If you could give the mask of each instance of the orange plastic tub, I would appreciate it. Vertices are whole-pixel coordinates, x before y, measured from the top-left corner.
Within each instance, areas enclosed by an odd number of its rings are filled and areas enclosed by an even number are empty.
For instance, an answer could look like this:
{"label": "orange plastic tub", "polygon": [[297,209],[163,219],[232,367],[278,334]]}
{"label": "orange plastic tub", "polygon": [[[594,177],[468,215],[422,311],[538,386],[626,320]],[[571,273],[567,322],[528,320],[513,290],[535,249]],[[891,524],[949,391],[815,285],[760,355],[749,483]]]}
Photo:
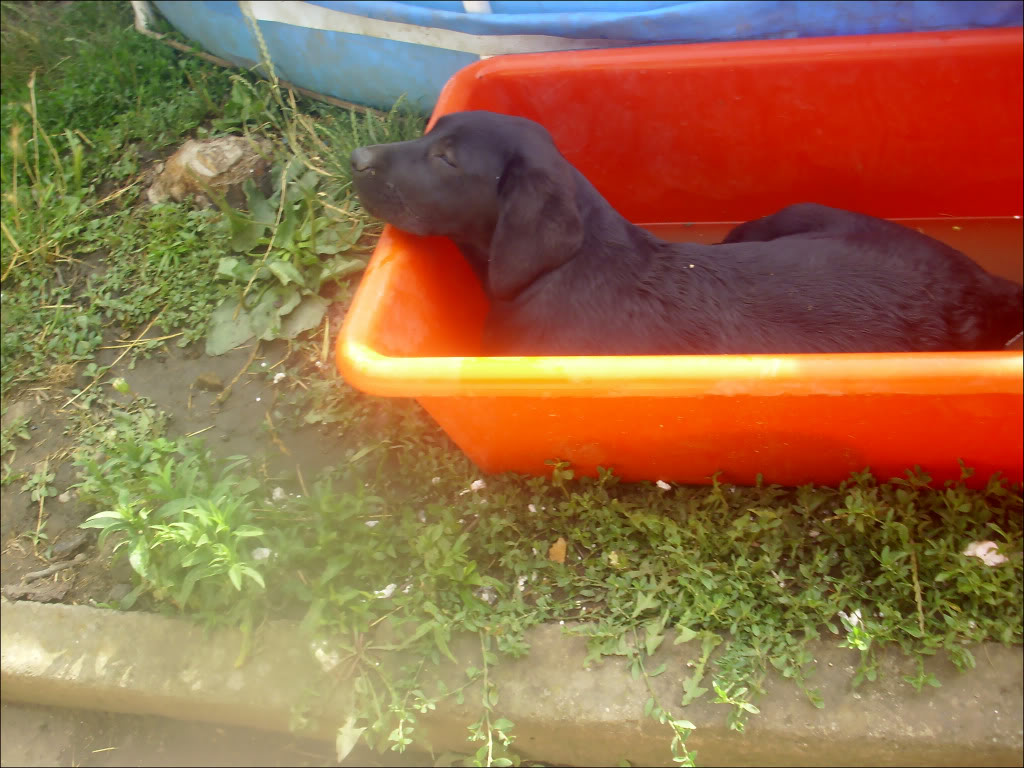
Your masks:
{"label": "orange plastic tub", "polygon": [[[484,60],[459,72],[446,86],[433,116],[474,108],[530,117],[548,127],[562,152],[624,216],[671,239],[715,242],[732,223],[752,219],[794,202],[813,201],[903,221],[953,245],[998,274],[1022,280],[1022,29],[1013,29],[707,44],[513,56]],[[1021,482],[1024,362],[1021,352],[744,356],[482,357],[477,353],[487,303],[471,270],[447,239],[416,237],[387,227],[366,272],[338,341],[338,368],[349,383],[371,394],[415,397],[484,472],[546,473],[548,458],[568,459],[581,474],[608,466],[624,478],[706,483],[716,473],[726,482],[835,483],[866,466],[884,480],[919,464],[937,481],[960,477],[959,459],[976,470],[975,485],[997,470]]]}

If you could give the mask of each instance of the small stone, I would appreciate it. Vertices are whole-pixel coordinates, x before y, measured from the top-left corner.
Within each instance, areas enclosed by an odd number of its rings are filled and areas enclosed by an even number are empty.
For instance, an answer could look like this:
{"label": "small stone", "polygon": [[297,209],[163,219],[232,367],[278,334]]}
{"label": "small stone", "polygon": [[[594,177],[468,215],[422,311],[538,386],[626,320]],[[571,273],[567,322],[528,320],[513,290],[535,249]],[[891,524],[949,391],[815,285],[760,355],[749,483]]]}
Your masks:
{"label": "small stone", "polygon": [[53,546],[53,554],[55,558],[61,559],[76,552],[84,546],[89,541],[89,534],[85,531],[76,531],[70,535],[60,537]]}
{"label": "small stone", "polygon": [[210,373],[199,374],[193,383],[193,387],[200,390],[212,392],[219,392],[224,389],[224,385],[221,379],[215,375]]}
{"label": "small stone", "polygon": [[181,201],[192,195],[200,206],[208,207],[212,204],[206,193],[209,188],[226,197],[229,204],[237,208],[246,202],[242,186],[247,179],[262,180],[270,166],[272,146],[266,139],[235,136],[225,136],[220,138],[187,141],[166,163],[159,171],[153,184],[146,194],[150,202],[157,203],[169,200]]}
{"label": "small stone", "polygon": [[120,583],[115,585],[109,590],[107,602],[112,603],[117,603],[130,593],[132,587],[128,584]]}

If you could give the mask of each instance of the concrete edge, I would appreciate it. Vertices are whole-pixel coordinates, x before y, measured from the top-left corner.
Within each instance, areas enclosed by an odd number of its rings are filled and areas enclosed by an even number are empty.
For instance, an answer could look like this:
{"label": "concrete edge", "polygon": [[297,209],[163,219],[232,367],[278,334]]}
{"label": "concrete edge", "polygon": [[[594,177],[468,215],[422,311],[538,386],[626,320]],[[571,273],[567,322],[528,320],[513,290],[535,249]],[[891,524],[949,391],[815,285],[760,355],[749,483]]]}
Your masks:
{"label": "concrete edge", "polygon": [[[325,673],[311,653],[309,640],[293,622],[271,622],[258,631],[249,661],[237,670],[234,665],[242,637],[236,629],[208,633],[189,621],[147,614],[3,600],[0,604],[0,693],[8,700],[237,725],[287,733],[296,711],[307,710],[312,716],[303,735],[330,740],[351,711],[352,692],[346,680]],[[820,690],[826,706],[817,710],[793,683],[772,676],[743,735],[727,729],[727,708],[713,703],[711,692],[684,708],[679,707],[682,686],[701,650],[696,642],[673,646],[669,636],[655,655],[654,664],[667,663],[666,671],[651,681],[661,701],[697,726],[687,743],[701,765],[1024,765],[1024,652],[1017,646],[984,645],[974,649],[978,667],[962,674],[939,655],[925,665],[943,684],[917,692],[901,678],[916,671],[914,663],[897,652],[883,654],[880,679],[852,691],[849,681],[858,658],[856,652],[837,648],[835,640],[816,644],[816,673],[810,683]],[[642,713],[649,694],[643,682],[633,680],[625,662],[615,657],[585,669],[586,641],[547,624],[528,633],[531,650],[523,659],[504,661],[490,671],[499,691],[497,714],[514,722],[515,750],[527,758],[569,765],[671,764],[670,732]],[[478,684],[467,690],[463,706],[446,699],[434,712],[418,716],[415,736],[436,751],[472,752],[479,744],[466,741],[468,725],[482,714]],[[450,646],[460,665],[446,661],[430,673],[451,688],[465,682],[465,667],[481,664],[476,636],[458,638]]]}

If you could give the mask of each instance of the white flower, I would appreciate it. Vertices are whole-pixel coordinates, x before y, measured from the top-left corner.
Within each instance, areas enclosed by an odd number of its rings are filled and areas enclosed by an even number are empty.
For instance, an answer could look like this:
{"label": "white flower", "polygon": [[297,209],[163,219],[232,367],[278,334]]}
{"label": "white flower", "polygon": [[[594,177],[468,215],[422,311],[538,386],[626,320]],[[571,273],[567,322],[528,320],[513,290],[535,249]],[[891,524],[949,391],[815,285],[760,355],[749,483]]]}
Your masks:
{"label": "white flower", "polygon": [[253,550],[252,552],[252,556],[254,560],[260,561],[268,559],[272,553],[272,552],[269,548],[261,547]]}
{"label": "white flower", "polygon": [[473,481],[470,485],[470,487],[459,492],[459,496],[472,492],[478,491],[486,487],[486,483],[483,479],[479,479]]}
{"label": "white flower", "polygon": [[282,487],[275,487],[272,491],[272,501],[279,502],[284,500],[287,498],[287,494]]}
{"label": "white flower", "polygon": [[392,582],[382,589],[374,592],[375,596],[380,599],[390,598],[394,592],[398,585]]}
{"label": "white flower", "polygon": [[659,479],[656,484],[661,490],[665,491],[670,490],[672,486],[668,483]]}
{"label": "white flower", "polygon": [[313,654],[325,672],[331,672],[340,662],[340,657],[337,652],[326,650],[326,644],[322,641],[313,645]]}
{"label": "white flower", "polygon": [[991,566],[999,565],[1008,561],[1007,557],[998,553],[998,546],[995,542],[989,541],[984,541],[980,542],[973,542],[962,552],[966,556],[972,556],[977,557],[983,561],[986,565]]}
{"label": "white flower", "polygon": [[273,379],[273,384],[277,384],[285,378],[286,378],[286,374],[283,372],[278,372]]}
{"label": "white flower", "polygon": [[422,523],[426,523],[426,515],[425,511],[421,509],[421,510],[418,511],[417,516],[418,520]]}
{"label": "white flower", "polygon": [[364,522],[367,527],[374,527],[379,524],[379,520],[368,520]]}
{"label": "white flower", "polygon": [[474,593],[477,597],[485,601],[489,604],[493,604],[497,598],[497,594],[493,587],[487,586],[476,589]]}
{"label": "white flower", "polygon": [[811,538],[815,538],[819,536],[820,532],[816,530],[812,530],[808,532],[808,534]]}
{"label": "white flower", "polygon": [[537,513],[537,509],[535,504],[532,503],[528,505],[528,509],[530,513],[535,514]]}
{"label": "white flower", "polygon": [[527,579],[524,575],[518,579],[517,584],[517,589],[521,592],[525,591],[525,587]]}
{"label": "white flower", "polygon": [[441,478],[438,476],[434,476],[431,480],[432,485],[437,485],[441,483]]}
{"label": "white flower", "polygon": [[268,367],[267,366],[267,362],[266,361],[262,361],[261,363],[261,367],[264,368]]}
{"label": "white flower", "polygon": [[256,397],[255,400],[257,402],[261,402],[261,397]]}
{"label": "white flower", "polygon": [[841,617],[844,618],[851,628],[858,626],[861,622],[862,617],[861,610],[857,608],[853,613],[849,615],[842,611],[838,612]]}

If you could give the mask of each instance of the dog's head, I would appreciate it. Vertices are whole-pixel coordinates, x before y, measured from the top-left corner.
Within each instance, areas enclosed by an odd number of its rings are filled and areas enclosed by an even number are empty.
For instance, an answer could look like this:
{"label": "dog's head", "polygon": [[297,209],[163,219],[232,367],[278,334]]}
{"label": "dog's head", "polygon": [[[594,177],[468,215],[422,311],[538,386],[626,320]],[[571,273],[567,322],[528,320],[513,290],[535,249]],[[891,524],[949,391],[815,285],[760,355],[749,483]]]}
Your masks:
{"label": "dog's head", "polygon": [[577,194],[575,171],[558,151],[546,129],[531,120],[483,111],[446,114],[427,135],[411,141],[357,148],[351,154],[354,187],[367,211],[404,231],[424,236],[441,235],[488,253],[484,287],[493,298],[510,299],[543,274],[565,263],[575,255],[583,241],[583,224],[576,200]]}

